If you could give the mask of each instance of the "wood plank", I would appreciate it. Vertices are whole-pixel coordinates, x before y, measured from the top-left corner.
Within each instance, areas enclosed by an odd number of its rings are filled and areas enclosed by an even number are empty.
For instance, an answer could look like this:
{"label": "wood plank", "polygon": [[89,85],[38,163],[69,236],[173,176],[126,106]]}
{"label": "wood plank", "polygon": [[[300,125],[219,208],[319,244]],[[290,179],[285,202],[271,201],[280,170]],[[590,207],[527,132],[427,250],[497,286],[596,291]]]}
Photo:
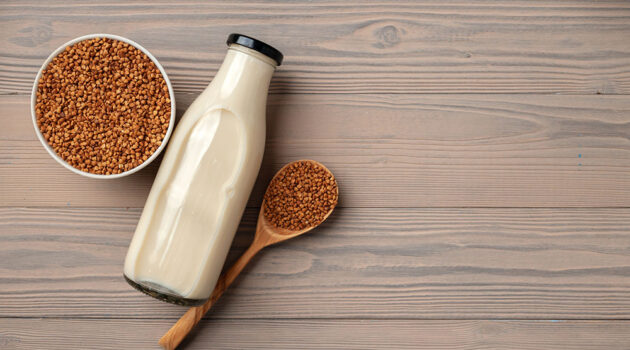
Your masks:
{"label": "wood plank", "polygon": [[[630,319],[630,209],[401,209],[341,208],[316,232],[262,252],[210,314],[214,318],[305,318],[438,319]],[[167,318],[178,317],[184,309],[145,296],[129,287],[121,276],[124,257],[139,214],[139,210],[95,208],[0,208],[0,317]],[[230,262],[247,246],[252,236],[256,210],[248,209],[230,254]]]}
{"label": "wood plank", "polygon": [[226,49],[224,41],[230,31],[248,33],[278,46],[286,55],[286,62],[277,73],[271,87],[272,93],[526,93],[629,94],[630,89],[630,4],[626,1],[514,1],[499,4],[494,1],[414,1],[393,3],[382,1],[321,1],[307,2],[284,1],[271,4],[260,2],[228,3],[197,1],[175,4],[164,2],[153,5],[137,1],[78,4],[52,4],[48,1],[4,2],[0,6],[0,93],[29,93],[37,70],[47,56],[61,44],[82,34],[109,32],[127,37],[145,46],[163,63],[178,92],[199,92],[209,81],[222,60]]}
{"label": "wood plank", "polygon": [[[302,158],[312,158],[325,163],[336,175],[340,182],[342,206],[362,207],[630,207],[630,99],[624,96],[579,96],[479,95],[272,95],[269,102],[266,156],[250,205],[258,205],[264,189],[274,172],[287,162]],[[73,174],[54,162],[36,140],[28,110],[28,98],[24,96],[1,96],[0,101],[4,107],[0,113],[0,124],[8,126],[0,129],[0,206],[60,206],[143,207],[158,164],[124,179],[106,181],[89,179]],[[177,97],[180,116],[195,95],[180,93]]]}
{"label": "wood plank", "polygon": [[[329,320],[204,320],[191,338],[186,340],[184,348],[188,350],[197,349],[414,349],[500,349],[528,350],[579,349],[626,350],[630,344],[629,321],[521,321],[473,320],[467,321]],[[0,344],[6,350],[35,349],[140,349],[157,348],[156,341],[171,324],[172,320],[79,320],[57,319],[0,319]]]}

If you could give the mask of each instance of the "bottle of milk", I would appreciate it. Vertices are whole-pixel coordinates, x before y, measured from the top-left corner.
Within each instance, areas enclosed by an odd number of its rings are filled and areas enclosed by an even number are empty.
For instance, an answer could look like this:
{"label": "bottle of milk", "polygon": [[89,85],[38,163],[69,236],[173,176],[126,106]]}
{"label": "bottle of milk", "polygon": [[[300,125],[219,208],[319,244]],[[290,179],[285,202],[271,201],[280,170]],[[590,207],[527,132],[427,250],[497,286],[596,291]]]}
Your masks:
{"label": "bottle of milk", "polygon": [[268,89],[273,72],[283,59],[281,52],[269,45],[245,35],[230,34],[227,41],[229,47],[224,61],[214,79],[186,111],[173,134],[145,205],[126,257],[123,275],[132,286],[156,298],[181,305],[198,305],[208,299],[217,281],[259,170],[265,145],[265,114]]}

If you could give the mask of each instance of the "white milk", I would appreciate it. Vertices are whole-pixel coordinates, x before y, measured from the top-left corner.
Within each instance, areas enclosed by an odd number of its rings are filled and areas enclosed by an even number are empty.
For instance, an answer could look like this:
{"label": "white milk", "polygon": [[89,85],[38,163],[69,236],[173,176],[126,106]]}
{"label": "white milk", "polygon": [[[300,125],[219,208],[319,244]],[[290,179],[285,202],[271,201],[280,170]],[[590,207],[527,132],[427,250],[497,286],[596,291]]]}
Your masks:
{"label": "white milk", "polygon": [[180,304],[198,304],[209,297],[217,281],[259,170],[265,145],[265,115],[267,94],[270,80],[277,64],[273,59],[245,46],[231,44],[222,66],[211,83],[192,104],[182,118],[172,136],[141,216],[126,257],[124,274],[133,286],[155,297]]}

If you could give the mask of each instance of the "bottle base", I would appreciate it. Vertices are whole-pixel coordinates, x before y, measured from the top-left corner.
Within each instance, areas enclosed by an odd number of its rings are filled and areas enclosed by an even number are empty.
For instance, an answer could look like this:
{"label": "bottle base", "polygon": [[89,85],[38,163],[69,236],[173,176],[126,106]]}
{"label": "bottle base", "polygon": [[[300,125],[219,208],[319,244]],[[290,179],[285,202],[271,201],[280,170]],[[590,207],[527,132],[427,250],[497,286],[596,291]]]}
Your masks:
{"label": "bottle base", "polygon": [[145,285],[142,285],[130,279],[125,275],[123,274],[124,277],[128,284],[129,284],[135,289],[145,294],[155,298],[159,300],[178,305],[187,306],[198,306],[204,304],[207,299],[190,299],[186,298],[173,294],[162,291],[157,290],[157,288],[152,288]]}

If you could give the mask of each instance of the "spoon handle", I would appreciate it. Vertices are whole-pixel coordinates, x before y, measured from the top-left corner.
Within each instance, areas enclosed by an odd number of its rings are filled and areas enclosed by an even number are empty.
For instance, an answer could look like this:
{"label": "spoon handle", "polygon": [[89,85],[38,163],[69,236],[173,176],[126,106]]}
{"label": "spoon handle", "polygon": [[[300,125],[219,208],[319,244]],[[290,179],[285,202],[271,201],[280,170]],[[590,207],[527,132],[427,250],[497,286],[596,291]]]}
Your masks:
{"label": "spoon handle", "polygon": [[202,305],[190,308],[171,328],[158,342],[164,349],[170,350],[174,350],[201,319],[211,307],[221,296],[224,292],[234,281],[248,263],[253,257],[257,253],[261,250],[263,246],[254,242],[243,254],[229,270],[222,275],[218,280],[214,290],[210,298]]}

